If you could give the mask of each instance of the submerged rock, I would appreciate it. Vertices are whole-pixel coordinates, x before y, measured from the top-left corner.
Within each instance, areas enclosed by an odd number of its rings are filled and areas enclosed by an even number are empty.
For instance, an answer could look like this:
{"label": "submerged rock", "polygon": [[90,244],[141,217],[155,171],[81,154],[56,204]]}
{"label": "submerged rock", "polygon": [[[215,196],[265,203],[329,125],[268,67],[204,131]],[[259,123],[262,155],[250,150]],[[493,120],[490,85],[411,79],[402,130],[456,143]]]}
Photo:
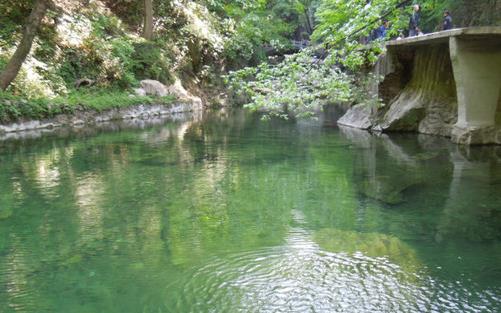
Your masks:
{"label": "submerged rock", "polygon": [[415,159],[421,161],[426,161],[434,159],[440,157],[440,154],[437,152],[426,152],[422,153],[415,155]]}
{"label": "submerged rock", "polygon": [[360,185],[360,192],[367,197],[383,202],[390,205],[395,205],[404,202],[404,197],[403,192],[415,186],[419,185],[420,181],[412,181],[408,182],[395,179],[391,177],[381,176],[372,179],[363,181]]}
{"label": "submerged rock", "polygon": [[330,252],[339,253],[346,253],[351,254],[360,252],[369,257],[385,257],[397,264],[406,268],[419,266],[419,261],[414,250],[409,246],[396,237],[389,235],[377,233],[366,233],[330,228],[325,228],[315,232],[314,237],[315,242],[323,249]]}

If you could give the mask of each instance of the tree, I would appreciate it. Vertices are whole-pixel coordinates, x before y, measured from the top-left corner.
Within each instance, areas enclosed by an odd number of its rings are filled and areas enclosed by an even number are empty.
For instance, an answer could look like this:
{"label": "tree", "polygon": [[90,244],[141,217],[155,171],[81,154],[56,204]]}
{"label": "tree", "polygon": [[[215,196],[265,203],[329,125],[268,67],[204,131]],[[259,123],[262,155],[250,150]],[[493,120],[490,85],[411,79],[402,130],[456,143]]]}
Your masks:
{"label": "tree", "polygon": [[143,38],[144,38],[148,40],[152,40],[153,38],[153,1],[151,0],[144,0],[144,19]]}
{"label": "tree", "polygon": [[15,52],[3,70],[0,74],[0,89],[5,91],[17,76],[21,67],[29,53],[30,53],[33,41],[38,31],[40,25],[49,8],[52,4],[51,0],[36,0],[23,30],[22,38]]}

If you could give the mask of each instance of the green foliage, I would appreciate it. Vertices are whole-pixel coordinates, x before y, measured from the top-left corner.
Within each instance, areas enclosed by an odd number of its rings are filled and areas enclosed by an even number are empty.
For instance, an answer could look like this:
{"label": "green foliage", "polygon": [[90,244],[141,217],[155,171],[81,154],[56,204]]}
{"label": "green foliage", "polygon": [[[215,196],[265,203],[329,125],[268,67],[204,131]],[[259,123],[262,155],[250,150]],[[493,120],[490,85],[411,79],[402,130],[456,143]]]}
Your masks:
{"label": "green foliage", "polygon": [[231,73],[227,78],[227,82],[236,93],[244,93],[252,99],[245,107],[257,111],[264,111],[271,115],[284,118],[295,117],[310,117],[325,105],[332,103],[346,102],[353,98],[355,90],[353,83],[355,78],[337,68],[320,64],[313,59],[309,53],[305,52],[287,57],[285,61],[275,66],[264,63],[255,68],[247,68]]}
{"label": "green foliage", "polygon": [[[116,16],[130,27],[134,28],[140,26],[143,20],[143,11],[144,1],[118,0],[103,0],[107,8],[111,10]],[[163,1],[154,1],[158,6],[159,2],[165,2]]]}
{"label": "green foliage", "polygon": [[170,59],[166,56],[164,51],[155,43],[151,42],[140,42],[134,44],[133,51],[131,58],[132,71],[138,79],[154,79],[166,84],[170,83],[172,79],[170,73],[171,67],[172,67]]}
{"label": "green foliage", "polygon": [[10,122],[22,119],[40,119],[53,117],[59,114],[72,113],[76,111],[103,111],[115,108],[125,107],[142,104],[171,104],[175,98],[169,96],[164,97],[137,96],[118,90],[93,89],[81,91],[72,91],[65,97],[60,96],[52,99],[44,98],[37,98],[27,99],[21,96],[17,96],[7,92],[0,92],[0,122]]}
{"label": "green foliage", "polygon": [[308,0],[281,0],[267,1],[263,0],[261,1],[224,1],[224,4],[219,3],[219,7],[229,19],[227,23],[227,30],[229,37],[225,44],[225,56],[230,66],[234,68],[239,68],[246,65],[254,65],[258,64],[266,59],[266,49],[272,49],[278,51],[284,51],[290,48],[290,42],[294,35],[294,32],[301,28],[307,29],[308,9],[316,1]]}
{"label": "green foliage", "polygon": [[92,32],[95,37],[101,37],[122,36],[125,34],[123,29],[122,24],[120,19],[113,15],[105,15],[97,14],[93,16],[93,27]]}
{"label": "green foliage", "polygon": [[0,54],[0,69],[4,68],[8,61],[7,57],[4,56]]}
{"label": "green foliage", "polygon": [[247,94],[251,100],[246,106],[254,110],[263,110],[272,115],[277,115],[283,117],[305,117],[312,116],[326,104],[363,102],[379,104],[379,99],[371,99],[366,87],[370,83],[354,74],[376,61],[378,56],[383,50],[380,44],[374,44],[368,48],[358,41],[359,37],[366,35],[371,31],[370,27],[363,27],[372,23],[376,26],[380,17],[383,12],[392,12],[389,16],[396,25],[401,19],[399,13],[391,11],[398,1],[376,0],[369,3],[359,0],[346,2],[341,0],[323,0],[319,6],[317,16],[319,23],[312,38],[323,42],[329,53],[326,60],[321,61],[314,57],[312,51],[304,51],[292,57],[288,57],[281,64],[275,65],[262,64],[253,73],[247,69],[243,72],[231,74],[228,80],[234,90],[239,90],[236,94]]}
{"label": "green foliage", "polygon": [[120,22],[114,17],[110,17],[97,15],[93,21],[92,25],[93,29],[91,34],[80,47],[64,47],[60,63],[58,67],[58,73],[66,82],[68,86],[72,86],[76,80],[83,78],[87,78],[95,80],[100,85],[106,87],[111,87],[128,88],[138,83],[134,74],[136,63],[133,57],[135,52],[135,39],[124,34],[120,27]]}
{"label": "green foliage", "polygon": [[255,64],[265,60],[266,56],[265,51],[266,46],[279,50],[283,50],[289,46],[289,41],[286,37],[292,30],[285,22],[268,18],[260,14],[252,13],[248,14],[237,23],[234,34],[230,38],[225,45],[225,55],[232,66],[237,67],[246,64]]}
{"label": "green foliage", "polygon": [[19,38],[22,28],[22,26],[25,20],[30,13],[33,1],[27,0],[2,0],[0,3],[0,49],[5,45],[10,45],[15,43]]}

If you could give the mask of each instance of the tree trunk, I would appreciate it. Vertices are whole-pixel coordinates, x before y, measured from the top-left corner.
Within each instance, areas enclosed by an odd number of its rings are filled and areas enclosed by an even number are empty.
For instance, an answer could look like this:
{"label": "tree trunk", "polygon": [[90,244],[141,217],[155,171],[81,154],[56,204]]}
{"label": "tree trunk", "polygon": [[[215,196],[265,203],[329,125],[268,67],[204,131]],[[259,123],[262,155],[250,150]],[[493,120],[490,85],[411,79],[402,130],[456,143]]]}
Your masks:
{"label": "tree trunk", "polygon": [[306,7],[305,10],[304,15],[305,13],[306,27],[307,31],[310,36],[313,32],[313,24],[312,19],[313,21],[313,15],[312,10],[310,6]]}
{"label": "tree trunk", "polygon": [[29,16],[23,31],[23,36],[15,52],[3,70],[0,74],[0,90],[6,90],[18,74],[23,63],[30,52],[34,39],[38,31],[40,25],[50,5],[50,0],[36,0],[33,8]]}
{"label": "tree trunk", "polygon": [[144,21],[143,38],[147,39],[148,40],[152,40],[153,38],[153,5],[152,0],[144,0]]}

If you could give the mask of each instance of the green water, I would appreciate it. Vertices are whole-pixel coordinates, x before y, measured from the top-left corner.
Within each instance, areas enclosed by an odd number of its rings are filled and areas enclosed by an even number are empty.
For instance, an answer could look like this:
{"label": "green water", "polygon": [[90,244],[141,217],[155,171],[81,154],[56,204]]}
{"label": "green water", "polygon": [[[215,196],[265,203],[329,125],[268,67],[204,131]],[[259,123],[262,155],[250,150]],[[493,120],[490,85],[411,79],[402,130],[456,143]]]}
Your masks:
{"label": "green water", "polygon": [[0,312],[145,312],[501,312],[501,148],[459,148],[440,138],[411,135],[386,137],[353,130],[324,127],[319,123],[262,122],[259,118],[236,112],[231,114],[215,113],[202,118],[183,120],[135,129],[116,127],[114,131],[64,135],[50,135],[35,139],[6,140],[0,143]]}

